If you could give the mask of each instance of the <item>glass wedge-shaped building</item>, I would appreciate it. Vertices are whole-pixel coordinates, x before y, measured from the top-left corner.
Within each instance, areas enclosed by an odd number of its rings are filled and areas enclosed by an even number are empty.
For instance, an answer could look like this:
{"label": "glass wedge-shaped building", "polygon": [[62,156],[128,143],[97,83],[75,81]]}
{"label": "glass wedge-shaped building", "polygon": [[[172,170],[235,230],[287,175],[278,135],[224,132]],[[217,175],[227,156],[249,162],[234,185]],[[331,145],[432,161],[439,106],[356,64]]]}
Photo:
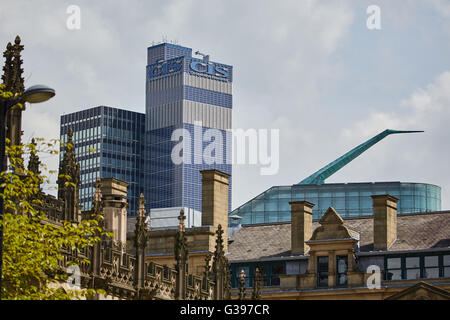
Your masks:
{"label": "glass wedge-shaped building", "polygon": [[144,192],[144,170],[143,166],[145,114],[103,106],[88,109],[61,116],[60,137],[63,143],[67,143],[67,133],[71,127],[73,131],[73,142],[75,146],[76,158],[80,165],[81,173],[80,202],[83,210],[89,210],[92,205],[93,196],[95,191],[94,187],[97,177],[105,178],[112,177],[128,182],[128,201],[129,207],[128,211],[130,215],[135,215],[137,210],[139,195]]}
{"label": "glass wedge-shaped building", "polygon": [[274,186],[232,211],[229,216],[240,216],[240,224],[252,224],[282,222],[287,222],[291,220],[291,208],[289,202],[306,200],[314,204],[313,211],[313,219],[319,219],[331,205],[335,208],[343,218],[352,218],[362,216],[370,216],[373,212],[373,201],[370,195],[389,194],[399,199],[397,213],[405,214],[441,211],[441,187],[432,184],[396,182],[350,183],[324,183],[327,178],[346,165],[368,149],[386,137],[392,134],[412,133],[416,131],[386,130],[353,149],[297,184],[289,186]]}
{"label": "glass wedge-shaped building", "polygon": [[[231,129],[232,121],[232,66],[221,63],[210,61],[208,56],[202,55],[201,59],[192,56],[192,49],[167,43],[149,47],[146,75],[146,156],[146,192],[145,196],[148,208],[188,207],[201,212],[201,177],[200,170],[216,169],[231,175],[231,133],[226,129]],[[231,210],[231,184],[230,182],[229,197],[229,207]]]}
{"label": "glass wedge-shaped building", "polygon": [[334,183],[318,185],[304,185],[274,186],[259,195],[231,212],[230,215],[237,215],[242,217],[240,224],[253,224],[279,222],[287,222],[291,220],[291,210],[289,202],[306,200],[314,204],[313,211],[313,219],[319,219],[331,205],[340,213],[343,218],[352,218],[362,216],[371,216],[373,212],[373,201],[370,195],[383,194],[389,194],[400,199],[398,203],[398,214],[421,213],[441,210],[441,188],[435,185],[420,183],[387,182],[367,183]]}

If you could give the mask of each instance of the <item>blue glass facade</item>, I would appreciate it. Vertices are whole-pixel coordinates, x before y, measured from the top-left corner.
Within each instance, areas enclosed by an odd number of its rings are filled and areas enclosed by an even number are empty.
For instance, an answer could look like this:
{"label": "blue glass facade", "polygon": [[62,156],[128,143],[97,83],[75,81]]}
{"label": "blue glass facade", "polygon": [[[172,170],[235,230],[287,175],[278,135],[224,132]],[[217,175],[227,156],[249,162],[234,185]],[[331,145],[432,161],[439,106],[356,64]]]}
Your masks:
{"label": "blue glass facade", "polygon": [[89,109],[61,116],[60,137],[63,143],[67,143],[67,134],[70,127],[74,131],[73,141],[75,145],[76,159],[80,163],[81,173],[80,202],[83,211],[91,208],[94,191],[94,187],[97,177],[105,178],[112,177],[128,182],[128,201],[129,207],[128,212],[131,216],[136,214],[139,195],[144,192],[144,145],[143,141],[145,128],[145,115],[140,113],[103,106]]}
{"label": "blue glass facade", "polygon": [[[201,196],[202,192],[201,175],[200,171],[214,169],[227,173],[231,175],[232,166],[231,165],[231,153],[227,151],[231,149],[231,133],[223,130],[218,130],[224,138],[222,147],[223,163],[211,163],[215,159],[209,158],[204,154],[200,155],[193,152],[190,163],[185,163],[183,166],[183,191],[184,205],[195,210],[201,211]],[[183,124],[184,128],[194,137],[194,125],[188,124]],[[229,211],[231,208],[231,189],[232,179],[230,176],[229,185],[230,183],[229,194]],[[206,148],[209,142],[203,141],[202,150]],[[209,128],[201,127],[203,136]],[[200,161],[203,163],[195,163]]]}
{"label": "blue glass facade", "polygon": [[359,183],[308,185],[274,186],[231,212],[230,216],[236,214],[242,217],[241,224],[253,224],[277,222],[287,222],[291,220],[290,201],[299,201],[306,200],[314,204],[313,213],[313,219],[319,219],[330,206],[334,207],[343,218],[351,218],[363,216],[371,216],[373,212],[373,201],[370,195],[383,194],[389,194],[398,198],[398,214],[402,214],[437,211],[441,211],[441,188],[435,185],[419,183],[385,182],[378,182],[374,183]]}
{"label": "blue glass facade", "polygon": [[[148,208],[188,207],[201,212],[201,177],[200,170],[215,169],[231,174],[231,133],[227,130],[231,128],[232,94],[231,90],[232,76],[232,66],[192,57],[192,49],[171,44],[164,43],[148,48],[146,99],[146,194]],[[219,138],[209,138],[208,133],[210,129],[220,136],[218,147],[208,156],[207,148]],[[182,144],[179,154],[183,160],[180,164],[173,161],[173,149]],[[231,183],[230,181],[229,196],[229,209],[231,209]],[[177,131],[182,132],[175,139],[172,134]]]}
{"label": "blue glass facade", "polygon": [[155,93],[150,96],[148,101],[151,105],[155,105],[166,104],[175,102],[183,100],[188,100],[208,104],[214,105],[227,108],[232,108],[232,96],[229,94],[217,92],[205,89],[201,89],[189,86],[183,86],[185,87],[172,88],[159,92]]}
{"label": "blue glass facade", "polygon": [[203,103],[215,105],[228,108],[232,108],[232,97],[230,94],[222,93],[188,86],[184,86],[184,99]]}
{"label": "blue glass facade", "polygon": [[[178,142],[171,140],[172,132],[177,129],[183,129],[194,139],[194,125],[184,123],[180,126],[172,126],[158,129],[147,132],[147,151],[150,156],[147,161],[147,169],[150,174],[147,184],[148,200],[152,208],[159,208],[185,206],[201,212],[201,177],[200,170],[216,169],[231,174],[230,154],[228,151],[231,147],[231,133],[224,130],[218,130],[224,138],[224,142],[222,148],[222,152],[224,163],[220,164],[215,163],[209,164],[215,159],[209,159],[201,153],[195,153],[194,143],[191,139],[191,152],[189,159],[185,159],[183,164],[178,165],[173,163],[171,155],[173,149]],[[209,128],[198,126],[197,127],[203,136]],[[209,142],[203,141],[201,150],[208,146]],[[231,206],[231,187],[229,193],[229,206]],[[189,155],[184,153],[185,158]]]}
{"label": "blue glass facade", "polygon": [[146,164],[147,172],[152,174],[146,177],[146,193],[147,205],[153,208],[160,208],[182,206],[182,167],[174,165],[171,158],[171,151],[175,143],[171,141],[171,135],[173,130],[177,129],[177,126],[168,126],[170,127],[161,128],[149,131],[146,134],[147,142],[146,147],[147,159]]}

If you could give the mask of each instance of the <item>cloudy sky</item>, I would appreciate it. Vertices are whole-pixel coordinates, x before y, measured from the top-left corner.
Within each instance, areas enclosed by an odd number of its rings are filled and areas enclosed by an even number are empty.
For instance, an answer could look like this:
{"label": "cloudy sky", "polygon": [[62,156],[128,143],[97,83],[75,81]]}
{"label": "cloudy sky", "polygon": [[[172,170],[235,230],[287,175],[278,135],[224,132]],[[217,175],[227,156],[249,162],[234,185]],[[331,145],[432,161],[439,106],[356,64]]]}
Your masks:
{"label": "cloudy sky", "polygon": [[[450,131],[450,4],[447,0],[357,1],[343,1],[285,0],[281,1],[209,0],[49,1],[2,0],[0,7],[0,44],[3,48],[19,33],[25,46],[23,54],[26,86],[41,83],[54,87],[58,95],[47,103],[29,106],[24,114],[24,139],[28,141],[33,137],[59,138],[59,115],[99,105],[105,105],[144,112],[146,52],[148,46],[165,38],[208,54],[212,60],[234,65],[233,100],[233,128],[280,128],[280,169],[277,175],[261,176],[258,166],[233,166],[233,209],[274,185],[287,185],[296,183],[360,143],[385,129],[425,130],[426,133],[390,136],[330,178],[327,182],[351,182],[394,181],[431,183],[442,186],[443,209],[450,209],[449,141]],[[81,10],[81,29],[69,30],[66,25],[68,5],[78,5]],[[380,8],[381,30],[369,30],[366,25],[368,5],[376,5]],[[57,167],[57,158],[49,158],[50,166]]]}

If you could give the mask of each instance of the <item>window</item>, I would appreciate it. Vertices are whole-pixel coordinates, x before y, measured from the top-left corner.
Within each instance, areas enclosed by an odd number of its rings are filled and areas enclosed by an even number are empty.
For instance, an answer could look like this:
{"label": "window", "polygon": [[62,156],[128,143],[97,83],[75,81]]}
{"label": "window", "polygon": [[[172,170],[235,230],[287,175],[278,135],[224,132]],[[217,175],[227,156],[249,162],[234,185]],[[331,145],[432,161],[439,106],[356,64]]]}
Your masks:
{"label": "window", "polygon": [[422,278],[429,279],[443,277],[450,277],[450,255],[436,255],[432,256],[425,256],[389,258],[386,259],[386,280],[398,280],[403,279],[410,280],[414,280]]}
{"label": "window", "polygon": [[271,285],[274,286],[279,286],[280,284],[280,274],[285,274],[285,270],[284,263],[279,262],[281,263],[276,263],[272,264],[271,269],[271,279],[270,277]]}
{"label": "window", "polygon": [[401,264],[401,258],[388,258],[387,261],[387,265],[386,280],[398,280],[402,279]]}
{"label": "window", "polygon": [[348,257],[346,256],[339,256],[337,257],[336,270],[337,274],[336,283],[337,286],[346,286],[347,284],[347,279],[348,261]]}
{"label": "window", "polygon": [[328,287],[328,256],[320,256],[322,257],[318,257],[317,264],[317,283],[318,287]]}
{"label": "window", "polygon": [[406,279],[419,279],[420,277],[420,257],[406,257]]}
{"label": "window", "polygon": [[300,274],[300,262],[298,261],[290,261],[286,262],[286,274]]}
{"label": "window", "polygon": [[347,202],[349,210],[350,209],[359,209],[359,197],[348,197],[348,202]]}
{"label": "window", "polygon": [[425,256],[424,259],[424,278],[438,278],[439,276],[439,257],[437,256]]}
{"label": "window", "polygon": [[443,258],[443,273],[444,277],[450,277],[450,255],[444,255]]}

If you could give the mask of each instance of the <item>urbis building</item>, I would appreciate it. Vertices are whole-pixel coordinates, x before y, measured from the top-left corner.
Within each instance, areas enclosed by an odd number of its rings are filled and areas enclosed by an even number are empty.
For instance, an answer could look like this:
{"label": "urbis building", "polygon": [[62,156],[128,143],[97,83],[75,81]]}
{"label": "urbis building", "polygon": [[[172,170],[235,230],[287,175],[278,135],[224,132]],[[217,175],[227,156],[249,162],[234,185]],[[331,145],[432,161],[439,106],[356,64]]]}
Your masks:
{"label": "urbis building", "polygon": [[372,195],[383,194],[389,194],[398,198],[398,214],[408,214],[441,211],[441,187],[432,184],[404,182],[380,182],[358,183],[325,183],[326,179],[371,147],[384,138],[392,134],[408,133],[412,131],[386,130],[356,147],[297,184],[289,186],[274,186],[232,211],[229,215],[242,217],[240,224],[254,224],[292,221],[289,202],[305,200],[315,204],[313,211],[313,219],[319,219],[331,205],[345,218],[352,218],[372,215]]}

